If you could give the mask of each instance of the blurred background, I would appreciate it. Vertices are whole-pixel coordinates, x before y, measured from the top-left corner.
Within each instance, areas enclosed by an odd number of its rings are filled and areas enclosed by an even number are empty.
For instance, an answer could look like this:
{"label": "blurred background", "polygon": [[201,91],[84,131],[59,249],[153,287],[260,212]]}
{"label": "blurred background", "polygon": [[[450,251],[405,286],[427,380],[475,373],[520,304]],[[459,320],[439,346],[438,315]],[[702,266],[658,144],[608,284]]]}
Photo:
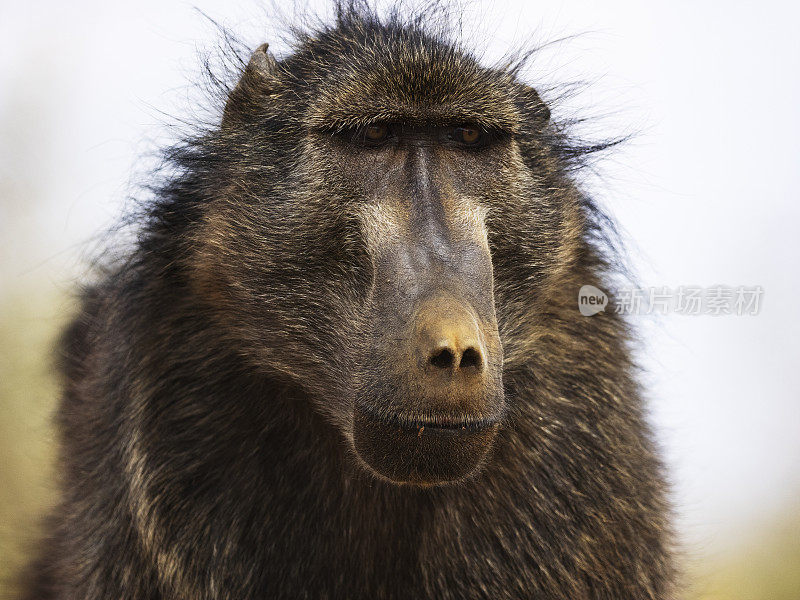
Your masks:
{"label": "blurred background", "polygon": [[[481,1],[464,4],[463,36],[492,62],[519,45],[547,42],[523,76],[555,100],[557,84],[583,82],[579,92],[553,104],[556,116],[589,116],[583,134],[604,137],[635,132],[634,140],[610,154],[583,182],[618,220],[628,243],[630,257],[643,286],[763,286],[764,294],[758,316],[634,316],[646,342],[640,357],[652,421],[669,463],[690,599],[797,600],[800,596],[800,285],[798,228],[800,209],[800,38],[795,31],[800,11],[789,2],[678,3]],[[205,118],[207,102],[200,86],[200,56],[221,41],[210,18],[230,28],[253,47],[266,40],[278,55],[285,46],[269,24],[272,11],[253,2],[150,0],[128,3],[93,0],[23,3],[2,0],[0,14],[0,582],[18,569],[38,532],[37,523],[54,499],[54,432],[50,422],[57,395],[50,353],[56,335],[74,309],[74,293],[105,244],[105,233],[116,223],[152,165],[155,148],[175,138],[174,117]],[[324,2],[307,2],[301,6],[327,12]],[[297,8],[279,8],[289,19]]]}

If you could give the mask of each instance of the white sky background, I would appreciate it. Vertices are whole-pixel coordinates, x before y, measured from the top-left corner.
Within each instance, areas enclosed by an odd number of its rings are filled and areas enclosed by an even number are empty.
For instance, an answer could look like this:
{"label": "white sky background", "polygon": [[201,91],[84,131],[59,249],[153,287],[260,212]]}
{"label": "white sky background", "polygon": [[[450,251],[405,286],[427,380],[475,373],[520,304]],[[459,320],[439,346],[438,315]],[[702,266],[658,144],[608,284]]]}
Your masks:
{"label": "white sky background", "polygon": [[[654,421],[668,454],[682,530],[699,553],[713,548],[800,495],[800,283],[798,229],[800,222],[800,43],[796,28],[800,12],[789,3],[657,3],[529,2],[511,0],[470,4],[465,25],[467,37],[489,45],[488,56],[498,57],[511,45],[531,39],[546,41],[574,34],[585,34],[547,49],[525,76],[534,86],[585,79],[592,85],[563,109],[609,115],[592,126],[601,136],[638,131],[636,139],[599,166],[603,179],[590,182],[633,242],[631,253],[644,285],[763,285],[763,309],[758,317],[667,316],[657,323],[643,322],[650,350],[644,359]],[[118,218],[133,176],[142,176],[142,153],[152,150],[151,139],[170,139],[161,113],[184,117],[198,93],[188,82],[199,80],[198,50],[211,49],[218,39],[215,29],[186,2],[163,0],[17,3],[2,0],[0,11],[0,286],[22,286],[46,276],[55,286],[70,289],[95,236]],[[270,40],[265,12],[252,1],[197,0],[194,5],[254,43]]]}

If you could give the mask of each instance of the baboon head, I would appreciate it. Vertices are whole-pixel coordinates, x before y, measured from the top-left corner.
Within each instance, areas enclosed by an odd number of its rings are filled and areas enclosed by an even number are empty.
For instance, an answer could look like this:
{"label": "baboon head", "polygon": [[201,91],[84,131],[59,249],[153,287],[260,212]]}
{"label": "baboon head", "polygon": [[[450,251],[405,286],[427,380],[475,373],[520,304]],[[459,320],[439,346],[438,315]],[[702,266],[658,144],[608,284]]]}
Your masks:
{"label": "baboon head", "polygon": [[471,55],[416,26],[351,10],[341,12],[335,25],[300,38],[292,54],[278,61],[263,46],[255,51],[228,99],[221,127],[206,143],[222,167],[208,171],[202,216],[189,257],[195,288],[251,365],[300,384],[317,409],[339,430],[362,466],[391,482],[427,485],[465,479],[483,463],[508,410],[504,392],[504,348],[507,366],[522,357],[528,309],[574,236],[574,215],[543,178],[544,151],[541,133],[550,115],[536,93],[504,69],[483,67]]}

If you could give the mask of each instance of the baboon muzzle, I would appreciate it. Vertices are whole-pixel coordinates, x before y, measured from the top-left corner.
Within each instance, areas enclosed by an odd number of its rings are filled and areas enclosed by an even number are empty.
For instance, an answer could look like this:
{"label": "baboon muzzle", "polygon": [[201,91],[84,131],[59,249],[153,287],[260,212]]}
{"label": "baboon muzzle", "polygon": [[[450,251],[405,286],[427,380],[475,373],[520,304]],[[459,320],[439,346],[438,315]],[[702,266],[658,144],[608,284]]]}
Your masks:
{"label": "baboon muzzle", "polygon": [[476,470],[491,447],[503,416],[502,353],[493,302],[491,260],[486,247],[468,243],[447,243],[428,237],[421,243],[396,245],[376,262],[372,342],[366,353],[362,388],[357,392],[354,411],[354,442],[357,453],[372,471],[393,482],[426,485],[462,480]]}

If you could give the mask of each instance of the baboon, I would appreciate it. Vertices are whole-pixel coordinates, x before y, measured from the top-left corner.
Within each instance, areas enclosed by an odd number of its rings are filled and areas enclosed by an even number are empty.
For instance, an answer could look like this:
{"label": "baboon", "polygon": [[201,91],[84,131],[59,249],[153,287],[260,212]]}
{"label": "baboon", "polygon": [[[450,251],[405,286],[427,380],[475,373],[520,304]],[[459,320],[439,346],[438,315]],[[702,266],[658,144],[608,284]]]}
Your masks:
{"label": "baboon", "polygon": [[144,213],[135,249],[84,292],[80,313],[62,338],[63,399],[58,412],[63,492],[38,559],[29,570],[27,599],[161,599],[362,598],[639,600],[675,597],[669,509],[662,466],[645,419],[625,322],[610,311],[586,318],[577,310],[577,290],[587,283],[611,291],[617,265],[604,239],[607,220],[575,180],[586,153],[533,88],[522,81],[516,64],[488,66],[428,18],[397,11],[382,16],[364,3],[340,3],[330,23],[298,31],[291,51],[276,58],[264,45],[253,52],[222,107],[219,123],[168,152],[172,172]]}

